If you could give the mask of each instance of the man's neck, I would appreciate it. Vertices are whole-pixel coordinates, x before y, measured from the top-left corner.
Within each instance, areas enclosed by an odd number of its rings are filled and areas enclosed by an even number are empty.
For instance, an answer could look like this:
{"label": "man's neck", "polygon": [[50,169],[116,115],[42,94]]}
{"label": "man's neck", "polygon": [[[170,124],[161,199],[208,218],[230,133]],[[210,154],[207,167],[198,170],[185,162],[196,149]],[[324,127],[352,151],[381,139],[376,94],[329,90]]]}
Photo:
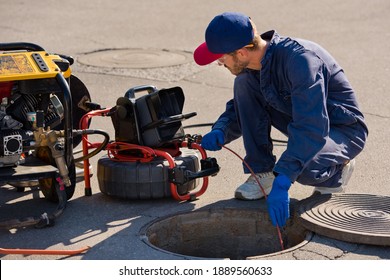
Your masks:
{"label": "man's neck", "polygon": [[261,70],[262,66],[261,63],[262,59],[264,56],[269,44],[269,41],[263,40],[261,40],[259,46],[260,47],[256,50],[251,52],[251,55],[250,62],[247,67],[248,68],[254,70]]}

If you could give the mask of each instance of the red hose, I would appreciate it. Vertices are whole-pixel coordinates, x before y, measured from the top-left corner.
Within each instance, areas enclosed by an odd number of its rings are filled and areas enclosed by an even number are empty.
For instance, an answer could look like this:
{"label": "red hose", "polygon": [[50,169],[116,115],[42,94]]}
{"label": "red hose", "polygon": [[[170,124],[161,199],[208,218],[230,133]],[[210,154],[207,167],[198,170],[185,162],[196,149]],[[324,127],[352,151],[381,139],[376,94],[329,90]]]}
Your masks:
{"label": "red hose", "polygon": [[[137,145],[124,142],[114,142],[107,145],[106,148],[109,158],[114,161],[129,162],[149,162],[153,160],[157,155],[154,149],[150,148],[151,147]],[[132,150],[133,154],[122,154],[126,151],[131,152]]]}
{"label": "red hose", "polygon": [[[264,195],[265,199],[267,199],[267,196],[260,182],[255,174],[251,168],[242,157],[235,152],[229,148],[223,145],[219,145],[222,147],[226,149],[238,157],[246,166],[254,177]],[[277,230],[278,234],[279,241],[281,246],[281,249],[284,250],[284,245],[282,237],[281,231],[278,225],[276,225]]]}
{"label": "red hose", "polygon": [[41,255],[76,255],[81,253],[90,249],[90,248],[91,247],[87,246],[85,247],[80,249],[72,250],[57,250],[37,249],[10,249],[0,248],[0,254],[15,254],[32,255],[36,254]]}

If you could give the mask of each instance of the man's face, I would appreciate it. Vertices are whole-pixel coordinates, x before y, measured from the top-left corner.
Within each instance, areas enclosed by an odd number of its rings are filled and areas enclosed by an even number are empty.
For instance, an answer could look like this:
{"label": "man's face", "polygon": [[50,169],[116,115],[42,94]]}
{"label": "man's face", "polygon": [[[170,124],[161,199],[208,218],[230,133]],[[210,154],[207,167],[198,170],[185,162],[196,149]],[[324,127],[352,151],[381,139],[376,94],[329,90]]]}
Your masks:
{"label": "man's face", "polygon": [[227,68],[232,74],[237,76],[239,74],[248,66],[249,62],[250,61],[240,61],[240,60],[237,55],[237,53],[233,52],[235,53],[227,54],[226,54],[219,59],[218,60],[218,64]]}

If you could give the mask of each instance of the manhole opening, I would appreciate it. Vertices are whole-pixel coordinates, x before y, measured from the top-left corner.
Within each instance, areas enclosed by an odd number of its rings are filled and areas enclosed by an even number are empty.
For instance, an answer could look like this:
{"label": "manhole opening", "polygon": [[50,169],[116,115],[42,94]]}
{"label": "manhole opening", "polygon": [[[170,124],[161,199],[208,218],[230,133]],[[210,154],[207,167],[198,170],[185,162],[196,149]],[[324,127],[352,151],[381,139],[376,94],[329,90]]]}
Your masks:
{"label": "manhole opening", "polygon": [[258,209],[210,209],[208,210],[202,210],[180,214],[157,220],[146,227],[142,235],[145,242],[155,248],[170,253],[201,258],[246,259],[253,257],[262,257],[287,251],[294,250],[304,245],[309,241],[311,234],[306,231],[300,224],[296,217],[292,217],[282,232],[284,247],[284,251],[282,249],[276,228],[269,221],[268,213],[263,212]]}

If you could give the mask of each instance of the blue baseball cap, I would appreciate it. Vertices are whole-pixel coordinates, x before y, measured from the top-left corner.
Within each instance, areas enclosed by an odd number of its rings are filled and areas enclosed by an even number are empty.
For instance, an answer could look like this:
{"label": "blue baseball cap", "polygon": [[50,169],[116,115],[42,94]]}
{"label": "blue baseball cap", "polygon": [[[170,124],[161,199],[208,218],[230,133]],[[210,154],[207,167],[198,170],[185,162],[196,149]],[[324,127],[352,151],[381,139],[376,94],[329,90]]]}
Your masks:
{"label": "blue baseball cap", "polygon": [[251,43],[254,37],[254,32],[249,17],[243,14],[234,12],[225,12],[225,13],[218,15],[211,21],[206,30],[205,35],[206,42],[202,43],[194,52],[194,60],[199,65],[206,65],[222,57],[224,54],[233,52]]}

